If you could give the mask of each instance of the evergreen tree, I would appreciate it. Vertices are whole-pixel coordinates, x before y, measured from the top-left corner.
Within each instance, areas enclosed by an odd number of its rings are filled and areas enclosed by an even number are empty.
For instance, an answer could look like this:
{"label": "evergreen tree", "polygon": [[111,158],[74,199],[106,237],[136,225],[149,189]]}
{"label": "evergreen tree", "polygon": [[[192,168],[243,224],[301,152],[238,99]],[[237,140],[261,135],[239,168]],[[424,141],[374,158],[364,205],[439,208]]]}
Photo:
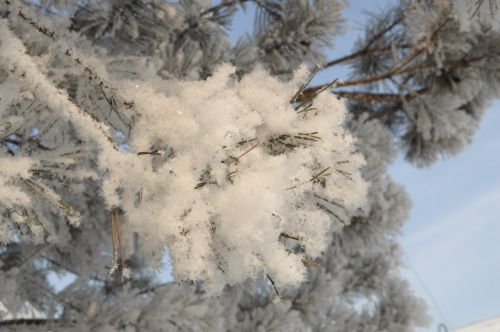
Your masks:
{"label": "evergreen tree", "polygon": [[[397,272],[402,263],[397,237],[412,205],[403,188],[388,177],[387,168],[400,151],[415,166],[429,166],[443,156],[454,155],[471,141],[487,102],[497,95],[500,75],[496,67],[500,34],[493,20],[487,18],[486,0],[470,7],[466,1],[434,0],[403,0],[380,13],[374,13],[350,55],[328,60],[324,54],[345,27],[341,0],[184,0],[30,1],[2,0],[0,7],[0,243],[0,301],[13,313],[27,302],[43,314],[43,318],[0,320],[0,327],[13,330],[176,331],[410,331],[429,322],[424,305]],[[248,5],[256,7],[255,32],[232,45],[227,38],[234,14]],[[309,82],[315,72],[342,65],[351,66],[351,77],[314,86]],[[173,264],[174,282],[159,283],[156,276],[167,247]],[[74,276],[74,280],[58,293],[51,282],[53,274]]]}

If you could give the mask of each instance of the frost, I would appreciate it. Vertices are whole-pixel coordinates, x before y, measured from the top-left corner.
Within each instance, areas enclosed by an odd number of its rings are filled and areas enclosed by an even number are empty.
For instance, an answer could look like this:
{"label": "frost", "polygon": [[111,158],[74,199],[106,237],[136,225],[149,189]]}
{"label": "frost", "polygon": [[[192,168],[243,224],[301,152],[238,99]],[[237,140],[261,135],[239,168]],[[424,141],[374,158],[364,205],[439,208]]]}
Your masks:
{"label": "frost", "polygon": [[[119,164],[122,171],[109,177],[107,192],[120,192],[120,205],[126,212],[130,225],[137,232],[167,240],[174,265],[174,276],[179,279],[204,280],[207,291],[220,292],[226,283],[232,284],[261,277],[267,272],[279,286],[294,286],[304,280],[305,268],[302,262],[304,256],[317,257],[327,246],[331,227],[340,228],[344,220],[335,219],[329,211],[318,207],[317,197],[334,202],[346,209],[353,210],[361,206],[366,195],[366,185],[358,171],[365,161],[354,149],[354,140],[343,126],[346,107],[334,95],[322,94],[314,102],[314,112],[303,114],[295,111],[290,102],[298,87],[297,80],[287,83],[280,82],[259,68],[238,81],[232,77],[233,67],[226,65],[217,69],[213,76],[203,82],[170,82],[166,93],[160,93],[144,82],[138,90],[133,82],[123,84],[122,91],[133,97],[142,114],[131,134],[130,143],[135,151],[144,151],[160,141],[174,150],[173,156],[154,172],[148,164],[130,163],[128,158],[106,161]],[[283,233],[300,237],[305,249],[304,255],[294,255],[281,239]],[[134,199],[140,189],[142,193],[142,202],[137,208]]]}
{"label": "frost", "polygon": [[29,176],[29,168],[33,165],[34,161],[29,158],[23,157],[2,158],[2,166],[0,169],[0,205],[11,206],[18,204],[21,205],[26,205],[30,203],[30,199],[28,195],[21,190],[20,185],[20,178]]}
{"label": "frost", "polygon": [[[72,124],[79,139],[95,147],[98,177],[84,171],[64,173],[75,177],[90,176],[101,181],[102,196],[108,208],[120,208],[124,213],[129,229],[150,240],[152,246],[168,245],[174,266],[174,275],[176,279],[202,280],[208,293],[219,293],[226,286],[269,275],[278,287],[296,286],[305,279],[306,271],[303,260],[318,257],[330,242],[331,230],[340,230],[347,221],[343,217],[346,211],[353,211],[363,205],[367,189],[359,171],[365,160],[355,150],[355,141],[344,127],[345,105],[332,94],[320,94],[308,109],[295,109],[291,101],[304,80],[305,69],[301,68],[291,82],[281,82],[259,67],[239,80],[232,65],[222,65],[205,81],[190,82],[174,81],[162,82],[130,80],[114,80],[96,60],[78,60],[96,76],[110,80],[122,95],[132,100],[137,114],[127,138],[128,149],[124,152],[117,148],[110,128],[83,106],[75,104],[71,97],[54,85],[32,57],[28,56],[20,41],[3,22],[1,26],[2,44],[0,56],[5,65],[23,73],[20,79],[29,83],[30,90],[23,95],[40,96],[52,111]],[[52,206],[64,212],[72,225],[79,225],[79,214],[48,186],[27,178],[26,186]],[[297,238],[299,243],[292,244],[285,238]],[[122,270],[123,278],[127,278],[128,271]],[[296,252],[297,244],[303,248]]]}
{"label": "frost", "polygon": [[480,0],[476,1],[464,0],[455,0],[453,3],[454,10],[460,21],[461,27],[465,31],[478,29],[482,25],[497,31],[500,30],[499,12],[500,8],[500,0]]}
{"label": "frost", "polygon": [[[14,326],[20,330],[101,330],[277,331],[370,330],[410,331],[422,322],[424,308],[398,276],[402,260],[398,239],[411,205],[407,193],[387,176],[387,167],[402,150],[415,165],[429,165],[444,156],[453,155],[471,142],[486,102],[498,94],[497,53],[499,36],[490,19],[495,1],[454,1],[444,0],[400,1],[366,18],[365,34],[351,54],[327,61],[325,50],[345,26],[341,13],[347,2],[343,0],[176,1],[148,0],[12,0],[0,2],[0,199],[0,292],[0,298],[13,313],[27,300],[46,314],[47,322]],[[337,85],[324,85],[349,100],[349,117],[342,102],[313,83],[297,94],[308,77],[307,65],[324,64],[323,77],[337,78],[337,65],[349,65],[354,76]],[[234,22],[248,5],[255,14],[254,31],[233,46],[228,35]],[[174,282],[159,284],[156,276],[163,259]],[[56,294],[50,286],[53,274],[72,277]]]}

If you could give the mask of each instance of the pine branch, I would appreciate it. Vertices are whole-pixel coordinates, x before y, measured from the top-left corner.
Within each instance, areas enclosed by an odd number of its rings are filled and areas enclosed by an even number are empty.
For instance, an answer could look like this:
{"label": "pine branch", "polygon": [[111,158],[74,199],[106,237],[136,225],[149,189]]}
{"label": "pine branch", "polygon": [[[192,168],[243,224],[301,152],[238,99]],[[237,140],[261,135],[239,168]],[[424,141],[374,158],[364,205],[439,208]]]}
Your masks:
{"label": "pine branch", "polygon": [[[369,53],[390,51],[392,48],[392,46],[388,46],[383,48],[377,48],[373,49],[371,48],[374,43],[380,39],[389,32],[395,27],[402,22],[404,16],[400,15],[392,22],[385,28],[380,31],[374,35],[362,49],[358,51],[342,57],[330,61],[323,65],[322,69],[328,68],[336,65],[353,59],[362,56],[369,54]],[[408,45],[401,45],[398,47],[405,48],[410,47]]]}
{"label": "pine branch", "polygon": [[247,2],[253,2],[256,0],[227,0],[225,1],[221,1],[219,4],[209,8],[205,10],[200,13],[200,16],[208,16],[216,14],[220,12],[221,10],[228,9],[236,5],[241,4]]}
{"label": "pine branch", "polygon": [[424,94],[432,90],[428,87],[417,90],[410,94],[401,95],[393,93],[373,93],[369,92],[347,91],[334,91],[335,95],[355,102],[361,102],[369,104],[384,103],[399,104],[402,100],[409,101],[413,99],[418,95]]}
{"label": "pine branch", "polygon": [[[111,109],[115,113],[122,123],[130,129],[130,123],[124,119],[118,110],[113,89],[88,65],[79,57],[75,57],[71,48],[66,48],[63,54],[75,63],[80,71],[86,76],[87,74],[91,83],[97,86]],[[20,7],[17,15],[25,22],[30,25],[43,35],[50,38],[53,42],[60,42],[62,38],[53,31],[35,21],[33,18],[25,14]],[[84,108],[73,100],[71,100],[77,107],[81,109],[95,121],[98,122],[102,122],[98,117]],[[124,101],[123,104],[130,109],[135,107],[134,101]],[[107,137],[109,142],[113,140],[109,137]]]}
{"label": "pine branch", "polygon": [[[438,65],[432,62],[426,62],[407,67],[402,66],[379,75],[371,76],[348,81],[341,81],[337,82],[336,87],[344,87],[362,85],[393,79],[402,75],[409,74],[420,73],[424,70],[438,70]],[[385,93],[355,92],[357,91],[331,91],[342,97],[355,101],[371,103],[388,102],[397,103],[401,100],[401,96],[397,94]],[[445,62],[443,67],[452,68],[461,65],[468,65],[482,60],[488,56],[485,54],[472,58],[465,58],[454,61]],[[309,101],[319,90],[324,89],[327,84],[317,86],[306,89],[297,97],[297,101]],[[415,93],[420,94],[427,93],[433,90],[429,87],[428,87],[415,91]],[[415,98],[408,94],[402,97],[408,100]]]}
{"label": "pine branch", "polygon": [[[423,70],[434,69],[438,69],[437,64],[431,61],[410,65],[425,51],[431,49],[438,32],[442,30],[450,20],[451,13],[448,11],[443,14],[442,19],[431,32],[429,37],[421,43],[414,46],[406,56],[393,65],[393,67],[385,72],[380,74],[346,81],[339,81],[334,87],[344,87],[370,84],[387,80],[403,75],[416,73]],[[373,44],[396,26],[402,21],[402,16],[398,16],[393,22],[372,37],[372,38],[363,49],[346,56],[331,61],[325,64],[321,69],[323,69],[360,57],[376,52],[383,52],[392,50],[392,46],[375,49],[370,48]],[[386,102],[399,103],[402,96],[394,94],[378,94],[366,92],[361,92],[339,91],[338,94],[343,97],[353,100],[371,103]],[[303,102],[313,99],[317,92],[326,89],[328,84],[323,84],[318,86],[305,89],[301,93],[296,99]],[[403,43],[399,48],[408,50],[411,46]]]}
{"label": "pine branch", "polygon": [[360,50],[344,56],[331,60],[323,65],[320,69],[325,69],[358,58],[370,54],[382,52],[391,52],[394,48],[399,49],[406,49],[412,46],[408,44],[403,44],[401,45],[392,45],[384,47],[376,48],[364,48]]}

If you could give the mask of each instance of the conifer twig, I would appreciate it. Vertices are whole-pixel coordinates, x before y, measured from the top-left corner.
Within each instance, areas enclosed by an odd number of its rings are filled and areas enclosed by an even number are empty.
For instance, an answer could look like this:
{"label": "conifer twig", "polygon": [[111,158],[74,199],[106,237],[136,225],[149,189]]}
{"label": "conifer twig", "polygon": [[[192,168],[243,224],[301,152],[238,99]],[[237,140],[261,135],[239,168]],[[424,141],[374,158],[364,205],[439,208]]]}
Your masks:
{"label": "conifer twig", "polygon": [[116,248],[115,235],[114,216],[113,211],[111,211],[111,228],[112,246],[112,265],[111,270],[112,272],[116,263]]}
{"label": "conifer twig", "polygon": [[120,254],[120,260],[122,268],[122,270],[125,269],[123,244],[121,238],[120,225],[118,219],[118,208],[115,208],[115,219],[117,232],[117,236],[119,244]]}

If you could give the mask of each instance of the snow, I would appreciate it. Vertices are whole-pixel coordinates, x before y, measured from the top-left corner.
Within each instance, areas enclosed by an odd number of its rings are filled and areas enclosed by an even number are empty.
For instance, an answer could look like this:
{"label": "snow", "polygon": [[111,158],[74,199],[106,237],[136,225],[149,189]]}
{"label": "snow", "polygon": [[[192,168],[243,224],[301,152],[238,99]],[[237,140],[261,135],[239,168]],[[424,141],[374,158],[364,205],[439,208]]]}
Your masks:
{"label": "snow", "polygon": [[44,318],[47,316],[35,308],[28,302],[24,302],[17,311],[13,313],[6,308],[4,304],[0,300],[0,322],[4,320],[23,319],[29,319]]}
{"label": "snow", "polygon": [[[76,136],[88,146],[88,159],[97,154],[96,173],[79,171],[72,176],[89,177],[100,180],[102,198],[109,209],[120,208],[129,231],[138,233],[147,241],[148,252],[159,251],[168,244],[174,267],[173,275],[176,280],[202,280],[207,293],[218,294],[227,285],[270,276],[278,287],[296,286],[306,278],[304,259],[313,259],[322,253],[331,241],[332,231],[340,231],[345,223],[339,216],[354,214],[365,202],[367,183],[362,179],[360,169],[364,164],[364,158],[356,151],[355,140],[344,126],[346,108],[343,101],[328,92],[315,97],[310,109],[296,109],[290,101],[306,79],[307,69],[301,66],[291,81],[283,82],[259,67],[239,80],[232,65],[220,65],[206,81],[160,81],[149,77],[133,80],[111,76],[97,59],[80,57],[77,63],[84,63],[94,76],[108,80],[123,100],[133,101],[135,114],[127,141],[129,149],[121,151],[117,148],[111,128],[92,113],[92,105],[79,105],[53,83],[45,71],[47,58],[27,56],[24,46],[3,20],[0,24],[0,59],[6,67],[13,68],[5,85],[25,83],[24,91],[38,96],[56,116],[74,127]],[[84,221],[50,186],[27,179],[26,184],[35,194],[31,198],[40,199],[65,213],[71,225],[77,226]],[[159,157],[136,152],[154,150],[156,145],[173,152]],[[281,238],[283,234],[297,238],[303,250],[295,253],[296,242],[292,246]],[[15,203],[29,205],[28,197],[21,190]],[[73,41],[69,37],[67,46],[56,42],[55,48],[70,49]],[[6,173],[10,182],[15,181],[22,175]],[[12,198],[12,191],[27,189],[19,186],[9,189]],[[27,178],[26,170],[33,158],[28,160],[23,175]],[[84,186],[71,188],[83,192]],[[4,230],[4,239],[12,235]],[[129,270],[122,266],[122,272],[129,274]]]}
{"label": "snow", "polygon": [[452,332],[500,332],[500,315],[495,317],[494,317],[478,322],[468,325],[452,330]]}
{"label": "snow", "polygon": [[500,22],[498,19],[500,4],[500,0],[485,0],[481,1],[459,0],[455,0],[453,4],[454,6],[454,10],[460,21],[462,29],[466,31],[473,29],[480,29],[481,25],[491,28],[495,30],[500,30]]}
{"label": "snow", "polygon": [[[356,330],[355,326],[383,326],[392,331],[423,323],[422,304],[413,297],[393,269],[401,263],[395,238],[410,207],[403,189],[385,176],[387,164],[393,157],[399,132],[389,132],[377,119],[377,107],[368,107],[349,123],[360,142],[356,143],[344,128],[345,106],[329,93],[318,96],[311,107],[295,109],[289,101],[308,74],[304,67],[294,75],[288,70],[303,61],[311,64],[321,62],[321,47],[328,45],[338,27],[340,0],[293,1],[283,9],[284,26],[263,26],[253,46],[242,46],[238,53],[246,53],[249,64],[259,58],[274,74],[281,73],[291,82],[275,80],[259,67],[247,75],[236,55],[226,56],[227,43],[210,29],[219,29],[215,21],[201,19],[191,2],[161,6],[157,13],[159,24],[137,18],[131,5],[115,11],[117,2],[102,2],[81,11],[94,17],[76,17],[72,23],[85,22],[75,30],[118,37],[107,58],[89,55],[96,49],[79,44],[71,33],[48,24],[59,35],[56,41],[37,43],[36,22],[47,23],[46,15],[28,23],[12,15],[1,36],[1,89],[10,95],[0,103],[1,110],[21,115],[0,124],[0,134],[26,138],[36,124],[44,144],[49,143],[43,127],[53,116],[58,122],[53,131],[63,133],[50,135],[53,153],[30,147],[31,142],[19,144],[15,154],[31,156],[23,167],[8,167],[2,176],[6,187],[27,196],[9,201],[13,211],[33,206],[30,215],[36,220],[39,211],[48,218],[35,225],[19,224],[31,218],[27,214],[2,219],[0,234],[13,239],[7,226],[19,226],[23,239],[39,234],[58,249],[48,253],[76,270],[80,282],[91,272],[100,275],[109,262],[125,276],[140,273],[134,261],[145,265],[153,260],[143,257],[168,245],[173,260],[175,279],[200,280],[210,294],[220,293],[225,285],[263,277],[278,288],[297,285],[305,279],[305,262],[315,267],[309,273],[309,283],[274,309],[266,299],[250,308],[243,297],[228,306],[242,324],[255,325],[263,329],[324,329],[334,321],[337,329]],[[402,124],[410,123],[415,112],[415,130],[437,157],[440,152],[454,152],[469,141],[475,125],[459,108],[476,97],[486,87],[464,73],[457,73],[463,83],[454,84],[454,95],[441,93],[431,100],[417,98]],[[117,301],[90,301],[84,323],[98,327],[96,315],[118,318],[115,309],[123,312],[131,326],[135,315],[164,321],[169,326],[171,312],[180,312],[171,322],[177,326],[186,312],[186,326],[194,326],[207,315],[220,322],[234,320],[226,311],[200,299],[191,306],[187,290],[164,292],[162,307],[157,300],[134,310],[135,301],[123,300],[131,289],[116,293]],[[460,41],[455,26],[431,43],[429,35],[442,21],[443,0],[416,4],[405,12],[407,26],[395,29],[395,40],[406,41],[424,55],[435,57],[437,68],[446,67],[455,49],[467,55],[472,44]],[[108,209],[113,209],[123,225],[126,259],[130,258],[132,270],[109,258]],[[169,44],[179,27],[187,41],[192,33],[205,35],[208,47],[184,47],[175,53]],[[7,294],[16,294],[18,287],[34,287],[25,293],[29,295],[39,287],[23,279],[31,270],[12,271]],[[69,203],[82,213],[81,221],[72,218],[68,224],[50,205],[68,213],[68,205],[59,203],[70,190]],[[161,55],[163,64],[149,71],[144,62],[124,54]],[[39,176],[28,170],[49,159],[58,163],[56,172]],[[89,286],[77,282],[65,295],[69,304],[82,298],[80,290]],[[369,204],[363,205],[367,185],[358,172],[363,165],[364,178],[372,180]],[[374,296],[364,312],[350,298]],[[59,157],[74,148],[85,150],[64,160]],[[215,64],[230,60],[238,69],[226,64],[214,72]],[[198,82],[179,82],[176,77],[204,79]],[[392,49],[396,67],[402,54],[396,48]],[[422,101],[432,106],[429,114],[416,103]],[[101,94],[95,81],[111,87]],[[126,40],[130,40],[135,52],[127,52]],[[270,52],[278,45],[289,53]],[[117,110],[105,103],[111,96]],[[168,82],[153,77],[159,71]],[[159,36],[150,42],[142,38],[153,35]],[[328,235],[336,231],[334,246]],[[367,166],[355,148],[362,150]],[[124,58],[113,57],[117,49]],[[127,120],[117,126],[119,116]],[[68,231],[80,226],[82,231]]]}

